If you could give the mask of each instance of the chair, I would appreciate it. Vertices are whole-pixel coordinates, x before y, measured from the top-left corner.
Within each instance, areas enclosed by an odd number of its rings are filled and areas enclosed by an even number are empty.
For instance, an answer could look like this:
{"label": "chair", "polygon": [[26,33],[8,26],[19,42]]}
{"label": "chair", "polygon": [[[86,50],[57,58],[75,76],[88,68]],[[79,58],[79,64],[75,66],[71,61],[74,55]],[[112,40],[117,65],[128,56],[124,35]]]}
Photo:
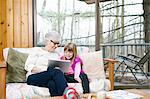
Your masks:
{"label": "chair", "polygon": [[125,69],[122,73],[122,77],[121,75],[120,82],[124,76],[125,72],[126,73],[129,69],[130,71],[131,72],[138,83],[141,84],[139,80],[137,79],[136,74],[136,73],[140,73],[143,74],[148,80],[148,78],[143,69],[143,67],[146,61],[148,61],[148,60],[150,57],[150,51],[148,51],[144,56],[140,58],[141,57],[132,54],[128,54],[127,56],[122,55],[118,55],[118,57],[122,59],[122,60],[118,66],[115,72],[115,74],[122,65],[125,66]]}
{"label": "chair", "polygon": [[119,64],[116,69],[114,74],[115,76],[116,72],[123,72],[118,70],[120,69],[118,68],[122,67],[123,69],[124,65],[126,65],[125,62],[125,61],[127,57],[135,60],[139,60],[141,57],[138,56],[133,54],[128,54],[127,56],[119,54],[118,54],[116,58],[114,59],[116,60],[120,63]]}

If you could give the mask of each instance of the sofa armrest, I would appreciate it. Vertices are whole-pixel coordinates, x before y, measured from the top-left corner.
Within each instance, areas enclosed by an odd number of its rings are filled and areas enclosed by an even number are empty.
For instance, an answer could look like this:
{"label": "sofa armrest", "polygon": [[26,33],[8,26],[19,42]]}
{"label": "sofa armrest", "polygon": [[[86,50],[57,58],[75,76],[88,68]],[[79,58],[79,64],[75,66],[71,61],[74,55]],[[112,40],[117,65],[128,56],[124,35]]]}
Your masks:
{"label": "sofa armrest", "polygon": [[6,99],[6,63],[2,61],[0,63],[0,99]]}
{"label": "sofa armrest", "polygon": [[105,58],[104,57],[104,62],[108,62],[107,66],[108,68],[109,73],[108,76],[111,83],[111,90],[114,90],[114,67],[115,63],[119,62],[113,59]]}

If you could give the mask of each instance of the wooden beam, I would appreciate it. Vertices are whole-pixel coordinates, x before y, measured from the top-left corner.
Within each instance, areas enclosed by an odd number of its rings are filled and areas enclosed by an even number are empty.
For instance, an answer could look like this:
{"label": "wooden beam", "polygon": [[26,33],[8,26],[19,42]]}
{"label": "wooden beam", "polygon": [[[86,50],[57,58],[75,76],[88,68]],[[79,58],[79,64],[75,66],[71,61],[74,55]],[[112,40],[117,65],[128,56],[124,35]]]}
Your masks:
{"label": "wooden beam", "polygon": [[[143,13],[144,21],[144,28],[145,38],[144,36],[145,43],[150,43],[150,0],[143,0],[143,4],[144,14]],[[148,61],[148,66],[147,69],[149,73],[150,71],[150,61]]]}
{"label": "wooden beam", "polygon": [[101,50],[100,49],[100,29],[99,25],[100,21],[99,12],[99,0],[94,0],[96,1],[95,4],[95,16],[96,14],[95,19],[95,51]]}
{"label": "wooden beam", "polygon": [[4,62],[0,61],[0,99],[6,99],[6,64]]}

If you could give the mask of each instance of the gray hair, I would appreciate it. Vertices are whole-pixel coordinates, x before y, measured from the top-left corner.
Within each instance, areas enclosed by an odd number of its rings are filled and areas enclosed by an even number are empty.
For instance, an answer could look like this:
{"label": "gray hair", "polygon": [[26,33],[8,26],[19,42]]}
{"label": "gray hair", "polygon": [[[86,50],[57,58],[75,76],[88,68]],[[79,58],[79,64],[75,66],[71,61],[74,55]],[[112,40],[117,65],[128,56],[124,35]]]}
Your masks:
{"label": "gray hair", "polygon": [[44,43],[45,44],[49,41],[51,40],[55,42],[60,42],[60,34],[57,32],[49,32],[45,34],[45,38]]}

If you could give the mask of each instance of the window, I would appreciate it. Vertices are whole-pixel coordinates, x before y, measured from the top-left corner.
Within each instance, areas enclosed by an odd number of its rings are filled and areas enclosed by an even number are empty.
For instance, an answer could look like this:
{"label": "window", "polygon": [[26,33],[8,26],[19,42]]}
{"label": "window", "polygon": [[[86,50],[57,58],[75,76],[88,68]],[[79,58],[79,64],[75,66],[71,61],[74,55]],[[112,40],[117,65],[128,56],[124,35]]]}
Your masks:
{"label": "window", "polygon": [[[43,44],[43,40],[45,33],[49,32],[50,31],[58,31],[61,35],[61,44],[64,44],[71,41],[76,43],[78,45],[95,45],[95,4],[86,4],[85,2],[78,0],[34,0],[35,9],[36,9],[34,18],[35,18],[34,24],[37,26],[34,28],[35,46],[38,46]],[[101,43],[133,43],[141,43],[144,41],[143,22],[143,17],[142,0],[124,0],[124,2],[121,1],[123,0],[111,0],[113,1],[104,2],[100,3],[101,24],[100,27],[102,31],[101,32]]]}
{"label": "window", "polygon": [[[37,10],[36,13],[36,25],[37,23],[36,30],[36,42],[37,46],[42,45],[45,33],[52,31],[58,31],[61,35],[61,44],[64,44],[71,41],[76,43],[80,45],[83,44],[92,43],[94,44],[95,40],[94,42],[95,37],[90,35],[94,35],[95,33],[95,6],[96,5],[92,4],[89,5],[84,2],[77,0],[35,0],[36,4],[35,5]],[[86,37],[89,36],[89,38]]]}

